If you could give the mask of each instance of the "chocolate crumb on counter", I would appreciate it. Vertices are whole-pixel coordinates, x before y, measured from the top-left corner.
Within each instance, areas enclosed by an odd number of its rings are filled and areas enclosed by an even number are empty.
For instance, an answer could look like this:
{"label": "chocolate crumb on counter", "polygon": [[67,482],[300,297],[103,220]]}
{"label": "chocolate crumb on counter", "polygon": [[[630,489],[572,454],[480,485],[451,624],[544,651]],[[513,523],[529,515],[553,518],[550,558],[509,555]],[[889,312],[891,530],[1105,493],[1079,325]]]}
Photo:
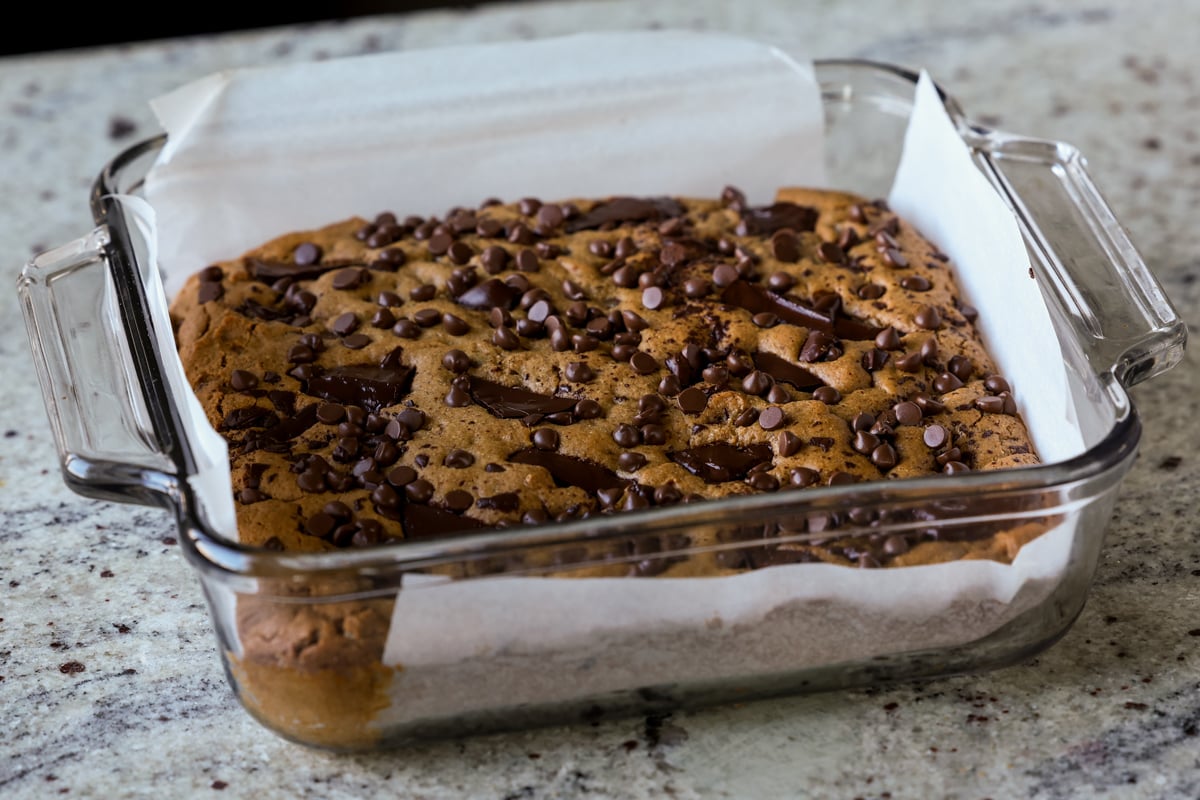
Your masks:
{"label": "chocolate crumb on counter", "polygon": [[[955,296],[942,254],[881,202],[832,191],[786,189],[769,205],[752,205],[732,186],[715,199],[618,197],[560,202],[534,197],[449,210],[444,216],[402,216],[389,212],[283,236],[239,258],[201,268],[171,306],[182,359],[210,419],[229,444],[240,535],[247,543],[276,550],[322,550],[635,511],[713,498],[1036,464],[1012,386],[999,374],[972,327],[976,312]],[[816,515],[772,534],[823,533],[818,539],[687,558],[658,556],[702,541],[642,542],[595,569],[605,574],[692,574],[816,560],[871,569],[962,556],[970,547],[930,523],[905,534],[873,534],[879,512]],[[982,557],[1011,558],[1013,548],[984,544]]]}

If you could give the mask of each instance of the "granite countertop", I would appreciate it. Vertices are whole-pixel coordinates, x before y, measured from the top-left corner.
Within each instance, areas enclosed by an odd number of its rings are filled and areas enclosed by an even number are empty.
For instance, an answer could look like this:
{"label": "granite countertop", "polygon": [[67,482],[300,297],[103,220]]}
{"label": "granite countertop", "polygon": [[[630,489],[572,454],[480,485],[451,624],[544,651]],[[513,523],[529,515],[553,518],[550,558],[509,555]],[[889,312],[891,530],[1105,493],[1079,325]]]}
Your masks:
{"label": "granite countertop", "polygon": [[0,59],[0,252],[5,253],[0,309],[0,507],[6,524],[0,547],[0,794],[8,798],[205,796],[493,798],[608,797],[1196,797],[1200,790],[1200,607],[1200,512],[1196,511],[1197,372],[1194,351],[1173,371],[1132,391],[1145,424],[1141,455],[1124,484],[1087,607],[1064,640],[1027,663],[986,674],[737,705],[693,713],[426,744],[382,755],[339,756],[293,745],[264,732],[237,704],[221,671],[205,602],[164,511],[84,500],[63,486],[12,285],[27,257],[88,231],[87,192],[97,171],[118,149],[156,130],[145,101],[189,79],[223,68],[454,43],[547,35],[584,29],[666,27],[726,30],[796,44],[814,56],[856,56],[927,67],[976,118],[1010,130],[1073,142],[1084,151],[1114,210],[1190,325],[1200,323],[1200,229],[1194,219],[1200,200],[1200,50],[1180,46],[1179,31],[1200,30],[1200,5],[1156,0],[1102,0],[1042,5],[967,0],[948,19],[937,0],[808,3],[804,13],[787,0],[728,3],[718,0],[563,2],[377,18],[242,34]]}

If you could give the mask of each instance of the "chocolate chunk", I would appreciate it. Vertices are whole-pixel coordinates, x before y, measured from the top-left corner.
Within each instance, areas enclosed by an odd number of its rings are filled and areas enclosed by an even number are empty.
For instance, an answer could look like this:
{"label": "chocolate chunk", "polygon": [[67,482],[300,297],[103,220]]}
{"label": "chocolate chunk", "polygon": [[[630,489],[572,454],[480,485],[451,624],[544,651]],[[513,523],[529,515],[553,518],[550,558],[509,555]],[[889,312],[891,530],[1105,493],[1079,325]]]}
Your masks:
{"label": "chocolate chunk", "polygon": [[524,419],[531,416],[543,417],[561,412],[569,412],[575,409],[578,401],[573,398],[557,397],[539,394],[522,388],[505,386],[482,378],[470,377],[469,391],[473,399],[493,416],[506,419]]}
{"label": "chocolate chunk", "polygon": [[580,458],[533,448],[526,448],[509,455],[509,462],[538,466],[547,470],[557,486],[574,486],[593,494],[603,489],[626,486],[629,482],[600,464]]}
{"label": "chocolate chunk", "polygon": [[789,384],[802,391],[810,391],[825,384],[821,379],[804,368],[770,352],[760,351],[752,355],[754,367],[777,381]]}
{"label": "chocolate chunk", "polygon": [[501,512],[508,513],[515,511],[519,508],[520,502],[519,495],[515,492],[507,492],[492,496],[479,498],[476,503],[476,507],[483,509],[493,509]]}
{"label": "chocolate chunk", "polygon": [[[290,279],[294,281],[309,280],[316,278],[333,268],[333,265],[323,265],[317,262],[309,264],[302,264],[278,262],[270,262],[255,258],[247,259],[247,269],[252,277],[265,283],[271,283],[282,278]],[[200,287],[203,291],[204,284]]]}
{"label": "chocolate chunk", "polygon": [[852,340],[872,340],[880,333],[880,329],[833,311],[823,311],[791,295],[777,294],[747,281],[739,280],[727,285],[721,296],[722,302],[747,310],[753,315],[763,312],[770,312],[783,321]]}
{"label": "chocolate chunk", "polygon": [[819,214],[815,209],[788,202],[778,202],[768,206],[750,207],[741,210],[741,220],[737,227],[737,235],[742,236],[769,236],[784,228],[788,228],[795,232],[813,231]]}
{"label": "chocolate chunk", "polygon": [[368,364],[357,364],[330,367],[307,381],[304,391],[310,395],[347,404],[357,405],[375,411],[383,407],[395,405],[406,395],[413,376],[413,369],[403,366],[385,367]]}
{"label": "chocolate chunk", "polygon": [[686,213],[686,209],[675,199],[667,197],[644,198],[618,197],[596,205],[587,212],[566,222],[565,229],[568,233],[599,228],[611,224],[619,225],[624,223],[657,220],[680,216]]}
{"label": "chocolate chunk", "polygon": [[670,453],[669,458],[706,482],[712,484],[744,479],[751,470],[758,465],[771,462],[773,455],[771,447],[765,444],[758,444],[742,447],[721,443],[715,443]]}

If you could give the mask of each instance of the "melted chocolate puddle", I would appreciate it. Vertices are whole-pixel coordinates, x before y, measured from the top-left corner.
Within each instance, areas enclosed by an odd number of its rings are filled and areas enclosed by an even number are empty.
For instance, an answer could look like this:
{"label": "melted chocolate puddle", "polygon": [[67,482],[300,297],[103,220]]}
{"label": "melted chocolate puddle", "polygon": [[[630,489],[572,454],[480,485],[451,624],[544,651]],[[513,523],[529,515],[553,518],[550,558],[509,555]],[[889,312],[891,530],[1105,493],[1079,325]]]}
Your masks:
{"label": "melted chocolate puddle", "polygon": [[473,400],[494,416],[505,419],[522,419],[532,416],[540,418],[556,414],[573,412],[578,400],[574,398],[549,396],[533,392],[522,388],[506,386],[479,377],[471,377],[468,391]]}
{"label": "melted chocolate puddle", "polygon": [[773,454],[770,444],[759,444],[740,447],[728,444],[716,443],[671,453],[670,458],[693,474],[711,484],[744,479],[751,469],[763,463],[771,462]]}
{"label": "melted chocolate puddle", "polygon": [[618,197],[595,206],[588,212],[568,221],[565,226],[566,231],[572,233],[583,230],[595,229],[610,223],[616,224],[664,219],[684,215],[685,208],[675,199],[668,197],[640,198],[626,197]]}
{"label": "melted chocolate puddle", "polygon": [[773,293],[761,286],[738,280],[728,286],[721,295],[721,302],[747,310],[752,314],[769,312],[786,322],[835,335],[848,340],[872,340],[882,330],[847,316],[838,315],[835,310],[821,311],[793,295]]}
{"label": "melted chocolate puddle", "polygon": [[383,407],[397,405],[407,393],[414,373],[412,368],[401,365],[389,366],[376,366],[371,363],[330,367],[321,374],[308,380],[304,390],[307,394],[343,404],[360,406],[370,411],[377,411]]}
{"label": "melted chocolate puddle", "polygon": [[625,487],[629,482],[600,464],[572,456],[531,448],[527,448],[515,452],[508,457],[509,462],[539,466],[548,471],[558,486],[574,486],[594,494],[604,489]]}

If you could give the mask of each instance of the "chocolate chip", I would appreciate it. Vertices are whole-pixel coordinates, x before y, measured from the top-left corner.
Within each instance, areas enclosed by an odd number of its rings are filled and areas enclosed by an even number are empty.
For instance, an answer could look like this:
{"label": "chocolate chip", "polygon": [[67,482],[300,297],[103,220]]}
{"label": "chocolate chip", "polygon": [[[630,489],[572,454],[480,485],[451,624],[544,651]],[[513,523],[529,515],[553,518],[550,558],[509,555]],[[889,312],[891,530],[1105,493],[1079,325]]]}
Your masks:
{"label": "chocolate chip", "polygon": [[985,377],[984,381],[984,385],[987,390],[998,395],[1004,392],[1011,392],[1011,387],[1006,379],[999,375],[992,374]]}
{"label": "chocolate chip", "polygon": [[638,429],[628,424],[619,424],[612,434],[612,437],[615,442],[622,447],[628,448],[636,446],[641,443],[641,438]]}
{"label": "chocolate chip", "polygon": [[733,424],[738,427],[747,427],[753,424],[757,421],[759,414],[758,410],[754,408],[746,408],[733,419]]}
{"label": "chocolate chip", "polygon": [[820,481],[819,472],[807,467],[796,467],[791,470],[790,475],[790,480],[792,484],[798,487],[806,487],[814,485]]}
{"label": "chocolate chip", "polygon": [[715,285],[721,288],[725,288],[734,284],[740,277],[738,270],[732,265],[723,263],[717,266],[713,271],[712,276],[712,280]]}
{"label": "chocolate chip", "polygon": [[914,317],[914,322],[918,327],[929,330],[934,330],[940,327],[942,321],[941,316],[936,307],[925,305],[920,307]]}
{"label": "chocolate chip", "polygon": [[432,284],[422,284],[410,290],[409,294],[411,299],[418,302],[426,302],[433,299],[437,293],[437,287]]}
{"label": "chocolate chip", "polygon": [[900,349],[902,345],[899,334],[893,327],[889,326],[881,331],[875,338],[874,342],[877,347],[883,350],[891,351]]}
{"label": "chocolate chip", "polygon": [[639,452],[633,451],[626,451],[619,454],[618,459],[618,465],[621,470],[626,471],[636,471],[642,468],[647,462],[647,457]]}
{"label": "chocolate chip", "polygon": [[259,380],[257,376],[253,373],[245,370],[235,369],[230,373],[230,385],[236,391],[243,392],[252,390],[258,386]]}
{"label": "chocolate chip", "polygon": [[772,312],[760,312],[752,316],[752,323],[761,328],[770,328],[776,326],[780,321],[778,317]]}
{"label": "chocolate chip", "polygon": [[779,429],[786,423],[786,415],[784,411],[776,406],[769,406],[760,413],[758,421],[760,426],[765,430],[772,431]]}
{"label": "chocolate chip", "polygon": [[442,317],[442,323],[446,331],[452,335],[459,336],[466,334],[470,331],[470,325],[460,317],[446,312]]}
{"label": "chocolate chip", "polygon": [[309,266],[318,263],[322,254],[321,248],[315,244],[310,242],[303,242],[294,249],[292,257],[293,263],[300,266]]}
{"label": "chocolate chip", "polygon": [[902,252],[894,247],[889,247],[883,250],[883,260],[889,266],[895,268],[904,268],[908,266],[909,262]]}
{"label": "chocolate chip", "polygon": [[770,239],[770,249],[775,259],[787,263],[794,263],[800,259],[800,241],[794,231],[784,229],[776,232]]}
{"label": "chocolate chip", "polygon": [[346,348],[354,350],[363,349],[371,343],[371,339],[368,335],[361,333],[356,333],[342,339],[341,342]]}
{"label": "chocolate chip", "polygon": [[933,386],[936,391],[942,394],[954,391],[960,388],[964,385],[963,381],[953,374],[949,372],[943,372],[936,377],[933,382]]}
{"label": "chocolate chip", "polygon": [[387,482],[393,486],[398,487],[405,487],[417,479],[418,474],[413,468],[406,465],[402,465],[392,468],[386,475]]}
{"label": "chocolate chip", "polygon": [[550,428],[540,428],[532,432],[531,440],[534,446],[540,450],[557,450],[560,443],[560,438],[558,432]]}
{"label": "chocolate chip", "polygon": [[352,312],[345,312],[334,319],[331,325],[332,331],[340,336],[347,336],[355,331],[359,326],[359,318]]}
{"label": "chocolate chip", "polygon": [[900,280],[900,286],[907,290],[917,292],[923,292],[928,291],[931,287],[930,281],[924,277],[919,275],[909,275]]}
{"label": "chocolate chip", "polygon": [[197,295],[198,302],[202,304],[220,299],[224,293],[224,288],[219,282],[202,282],[199,283]]}
{"label": "chocolate chip", "polygon": [[776,438],[776,447],[778,454],[782,457],[789,457],[794,455],[799,452],[802,447],[802,440],[794,433],[790,431],[781,431]]}
{"label": "chocolate chip", "polygon": [[473,249],[467,243],[460,241],[454,241],[447,250],[446,254],[452,263],[459,265],[466,265],[474,255]]}
{"label": "chocolate chip", "polygon": [[397,321],[392,330],[393,334],[401,338],[410,339],[418,338],[420,334],[420,326],[411,320],[404,318]]}
{"label": "chocolate chip", "polygon": [[833,264],[842,264],[846,262],[846,255],[842,248],[835,242],[821,242],[817,249],[817,255],[823,262]]}
{"label": "chocolate chip", "polygon": [[355,288],[369,281],[370,279],[369,273],[364,269],[357,267],[352,267],[339,270],[333,275],[332,282],[333,288],[340,290],[347,290]]}
{"label": "chocolate chip", "polygon": [[704,391],[697,387],[691,387],[679,393],[677,397],[677,402],[681,410],[686,414],[693,415],[701,413],[707,406],[708,402],[708,398]]}
{"label": "chocolate chip", "polygon": [[696,277],[688,279],[684,282],[683,287],[684,294],[689,298],[696,299],[707,296],[712,290],[712,283],[704,278]]}
{"label": "chocolate chip", "polygon": [[461,374],[466,372],[471,366],[471,360],[467,354],[461,350],[457,349],[451,349],[444,354],[441,361],[442,367],[455,374]]}
{"label": "chocolate chip", "polygon": [[949,440],[949,434],[943,426],[935,424],[926,428],[923,435],[923,442],[930,448],[935,450],[940,448],[946,444]]}
{"label": "chocolate chip", "polygon": [[662,289],[656,286],[652,286],[645,289],[642,294],[642,303],[644,307],[650,310],[657,310],[663,305],[665,297]]}
{"label": "chocolate chip", "polygon": [[834,405],[841,401],[841,397],[840,392],[833,387],[829,386],[822,386],[813,391],[813,399],[824,403],[828,405]]}
{"label": "chocolate chip", "polygon": [[885,295],[886,289],[883,285],[867,283],[860,287],[856,292],[858,297],[865,300],[875,300]]}
{"label": "chocolate chip", "polygon": [[894,406],[894,411],[897,421],[903,425],[916,425],[920,423],[923,417],[920,407],[911,401],[904,401]]}
{"label": "chocolate chip", "polygon": [[742,385],[743,390],[748,394],[756,396],[760,396],[767,392],[773,384],[772,378],[765,372],[758,370],[752,370],[743,378]]}
{"label": "chocolate chip", "polygon": [[657,388],[659,393],[669,397],[673,397],[679,394],[683,388],[680,379],[671,373],[662,378]]}
{"label": "chocolate chip", "polygon": [[914,373],[920,369],[924,360],[920,352],[915,351],[906,354],[896,359],[895,364],[898,370],[908,373]]}
{"label": "chocolate chip", "polygon": [[508,262],[509,257],[507,251],[503,248],[497,245],[490,245],[483,250],[480,257],[480,262],[485,272],[492,275],[498,274],[504,270]]}
{"label": "chocolate chip", "polygon": [[504,350],[509,351],[520,349],[520,342],[518,336],[510,329],[506,327],[500,327],[495,329],[491,338],[492,343]]}
{"label": "chocolate chip", "polygon": [[565,375],[567,379],[573,382],[587,383],[595,379],[596,374],[592,368],[585,362],[569,362],[565,369]]}
{"label": "chocolate chip", "polygon": [[409,501],[419,504],[426,504],[433,497],[434,491],[433,485],[428,481],[422,478],[417,478],[404,486],[405,494]]}
{"label": "chocolate chip", "polygon": [[883,368],[887,363],[889,359],[889,355],[887,351],[877,348],[872,348],[863,355],[861,361],[862,367],[870,373]]}
{"label": "chocolate chip", "polygon": [[657,424],[645,424],[640,429],[641,440],[643,444],[652,445],[661,445],[666,443],[667,435],[666,429],[662,426]]}
{"label": "chocolate chip", "polygon": [[517,269],[524,272],[538,272],[540,269],[540,262],[535,252],[529,249],[522,249],[516,254],[515,261]]}
{"label": "chocolate chip", "polygon": [[656,360],[649,354],[643,351],[639,351],[634,353],[630,360],[630,364],[636,373],[643,375],[648,375],[658,370],[660,366]]}
{"label": "chocolate chip", "polygon": [[974,407],[982,412],[999,414],[1004,413],[1005,405],[1005,398],[998,396],[985,396],[976,399],[974,403]]}
{"label": "chocolate chip", "polygon": [[456,489],[448,492],[445,496],[445,505],[452,511],[460,513],[472,507],[475,502],[475,498],[467,491],[460,489]]}
{"label": "chocolate chip", "polygon": [[970,467],[964,463],[959,461],[949,461],[942,467],[942,471],[944,474],[951,475],[958,474],[970,471]]}
{"label": "chocolate chip", "polygon": [[444,398],[445,406],[457,408],[465,407],[471,404],[473,398],[465,388],[458,385],[452,385],[451,388]]}

